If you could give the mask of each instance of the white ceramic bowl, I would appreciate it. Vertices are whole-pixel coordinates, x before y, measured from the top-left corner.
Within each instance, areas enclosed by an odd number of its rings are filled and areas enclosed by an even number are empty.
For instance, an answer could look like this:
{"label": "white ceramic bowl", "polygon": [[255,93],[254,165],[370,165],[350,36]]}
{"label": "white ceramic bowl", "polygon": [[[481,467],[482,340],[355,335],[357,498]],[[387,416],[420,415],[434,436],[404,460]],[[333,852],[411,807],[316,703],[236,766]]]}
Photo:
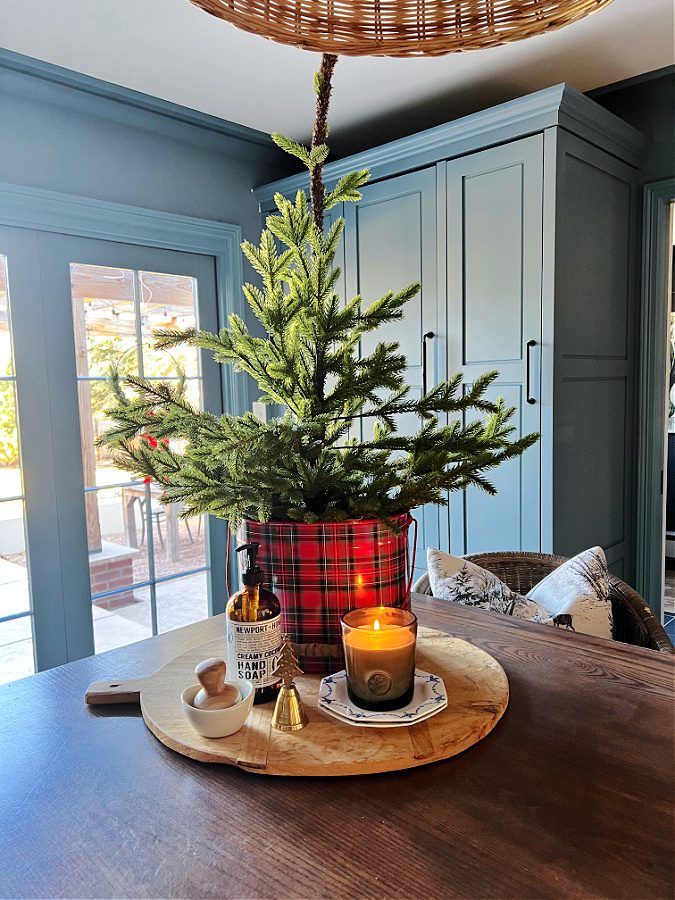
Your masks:
{"label": "white ceramic bowl", "polygon": [[218,710],[208,709],[198,709],[192,705],[195,697],[201,687],[200,683],[184,690],[181,695],[181,704],[184,713],[196,731],[204,737],[213,738],[219,738],[229,736],[238,731],[244,724],[249,714],[254,701],[255,691],[253,684],[249,681],[243,680],[233,680],[232,682],[240,691],[242,698],[239,702],[230,707]]}

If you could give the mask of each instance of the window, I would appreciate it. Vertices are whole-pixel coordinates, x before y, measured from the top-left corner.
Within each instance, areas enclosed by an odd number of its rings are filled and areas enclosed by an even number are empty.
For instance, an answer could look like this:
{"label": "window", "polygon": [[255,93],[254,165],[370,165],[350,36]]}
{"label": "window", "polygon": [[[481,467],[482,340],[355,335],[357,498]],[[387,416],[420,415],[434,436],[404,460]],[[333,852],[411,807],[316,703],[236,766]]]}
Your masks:
{"label": "window", "polygon": [[160,486],[140,480],[114,467],[109,451],[96,445],[97,439],[110,425],[105,413],[113,398],[108,378],[112,368],[121,373],[182,385],[189,400],[198,407],[202,405],[202,380],[198,350],[183,346],[166,352],[154,349],[152,333],[158,327],[187,327],[197,325],[197,280],[193,277],[71,262],[70,271],[87,531],[95,645],[97,653],[208,617],[206,525],[202,517],[184,520],[179,505],[162,503]]}

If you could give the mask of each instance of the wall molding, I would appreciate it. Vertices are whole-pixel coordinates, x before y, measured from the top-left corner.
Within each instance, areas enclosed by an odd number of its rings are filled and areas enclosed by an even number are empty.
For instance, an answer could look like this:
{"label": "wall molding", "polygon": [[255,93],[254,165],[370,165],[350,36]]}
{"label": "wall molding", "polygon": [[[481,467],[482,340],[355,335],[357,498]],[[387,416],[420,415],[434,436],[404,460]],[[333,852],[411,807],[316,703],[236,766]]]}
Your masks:
{"label": "wall molding", "polygon": [[263,132],[149,95],[40,60],[0,48],[0,68],[17,72],[120,103],[127,106],[160,115],[173,120],[198,127],[221,135],[259,145],[271,151],[276,149],[269,135]]}
{"label": "wall molding", "polygon": [[664,443],[666,427],[666,388],[668,317],[669,305],[667,301],[668,277],[672,247],[670,215],[670,203],[675,200],[675,178],[644,185],[643,212],[641,302],[641,328],[639,367],[639,398],[638,461],[636,501],[636,589],[645,597],[657,616],[662,613],[663,567],[665,532],[664,499],[662,493],[662,472],[664,464]]}
{"label": "wall molding", "polygon": [[[240,246],[242,239],[240,226],[45,190],[0,182],[0,224],[9,226],[160,248],[211,256],[215,258],[219,323],[225,324],[231,312],[241,313],[241,288],[244,281]],[[245,411],[248,405],[243,379],[236,376],[229,367],[221,367],[223,401],[237,413]]]}
{"label": "wall molding", "polygon": [[[634,166],[638,166],[644,139],[638,131],[576,90],[562,83],[459,119],[345,158],[326,165],[324,171],[326,182],[331,184],[349,171],[369,168],[372,181],[409,171],[542,131],[550,127],[560,126],[589,142],[598,145]],[[273,208],[273,198],[276,191],[289,196],[308,185],[308,175],[302,173],[253,189],[263,212]]]}
{"label": "wall molding", "polygon": [[654,81],[675,75],[675,65],[669,65],[664,67],[634,76],[593,89],[587,92],[587,96],[593,99],[636,87],[640,87]]}

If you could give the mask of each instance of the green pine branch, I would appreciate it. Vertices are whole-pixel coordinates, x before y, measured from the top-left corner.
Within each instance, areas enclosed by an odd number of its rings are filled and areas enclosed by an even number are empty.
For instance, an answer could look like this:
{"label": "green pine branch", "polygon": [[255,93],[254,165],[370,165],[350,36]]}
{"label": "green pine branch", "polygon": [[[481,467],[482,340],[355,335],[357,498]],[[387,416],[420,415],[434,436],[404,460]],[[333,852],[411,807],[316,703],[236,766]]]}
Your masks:
{"label": "green pine branch", "polygon": [[[365,353],[362,339],[384,325],[403,321],[406,305],[420,292],[420,284],[410,284],[374,299],[338,297],[339,269],[335,262],[345,223],[339,216],[324,232],[321,211],[313,208],[302,190],[293,197],[275,196],[276,212],[268,217],[259,243],[243,242],[242,249],[255,277],[243,286],[243,295],[258,326],[253,332],[241,316],[230,315],[227,326],[215,334],[198,328],[157,330],[154,346],[167,351],[184,343],[211,353],[217,362],[251,376],[258,385],[261,400],[283,408],[283,413],[264,423],[252,414],[216,416],[196,408],[186,400],[184,379],[174,385],[111,372],[113,407],[107,412],[113,424],[99,441],[121,468],[162,485],[166,500],[183,504],[183,515],[209,514],[228,519],[233,526],[243,517],[311,522],[375,516],[381,519],[430,503],[446,505],[449,492],[473,487],[494,494],[491,472],[499,465],[526,452],[538,435],[516,435],[513,409],[491,396],[498,373],[488,372],[466,385],[458,374],[416,396],[406,382],[406,360],[396,341],[380,341]],[[370,175],[366,170],[344,174],[330,191],[316,189],[329,149],[320,139],[311,148],[276,133],[272,138],[284,151],[301,160],[313,177],[313,198],[329,210],[342,203],[357,202]],[[322,70],[314,83],[325,115],[329,70]],[[400,429],[401,416],[418,421],[418,430],[408,435]],[[317,134],[326,134],[325,121]]]}

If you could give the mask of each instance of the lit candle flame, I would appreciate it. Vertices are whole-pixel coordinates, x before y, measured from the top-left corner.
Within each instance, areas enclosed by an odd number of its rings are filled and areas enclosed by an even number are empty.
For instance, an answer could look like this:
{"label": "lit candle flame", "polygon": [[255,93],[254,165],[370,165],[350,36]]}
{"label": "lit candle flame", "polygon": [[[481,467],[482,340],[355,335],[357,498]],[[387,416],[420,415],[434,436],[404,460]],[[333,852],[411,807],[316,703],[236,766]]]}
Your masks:
{"label": "lit candle flame", "polygon": [[375,619],[374,622],[373,626],[374,630],[380,630],[380,624],[378,619]]}

